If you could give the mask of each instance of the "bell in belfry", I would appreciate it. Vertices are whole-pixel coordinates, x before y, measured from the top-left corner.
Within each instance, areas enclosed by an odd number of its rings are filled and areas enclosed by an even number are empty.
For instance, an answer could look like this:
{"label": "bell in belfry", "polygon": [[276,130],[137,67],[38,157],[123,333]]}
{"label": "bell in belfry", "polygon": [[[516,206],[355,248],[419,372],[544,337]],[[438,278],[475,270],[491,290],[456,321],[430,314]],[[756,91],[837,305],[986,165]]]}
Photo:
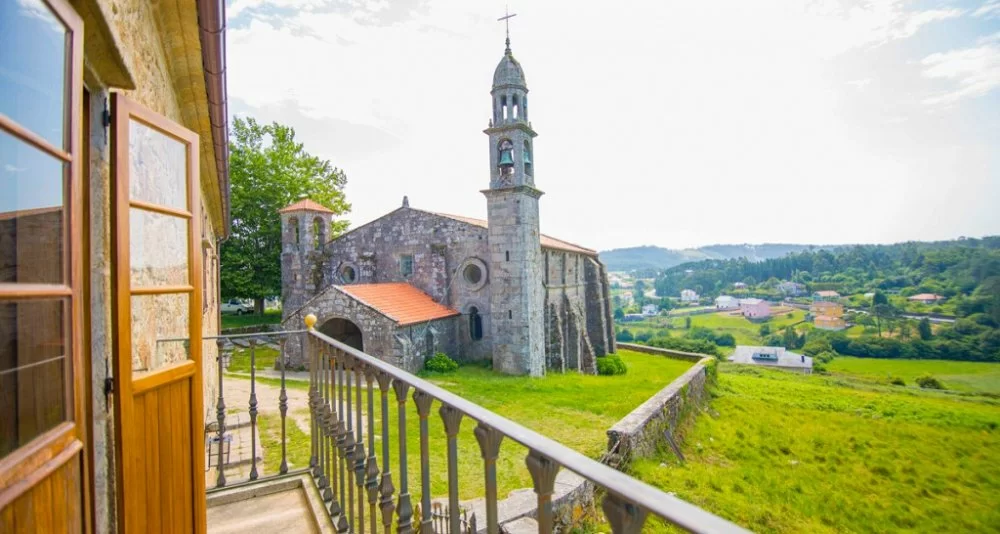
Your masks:
{"label": "bell in belfry", "polygon": [[500,162],[499,160],[499,166],[503,168],[506,167],[513,167],[514,164],[510,150],[505,150],[501,152]]}

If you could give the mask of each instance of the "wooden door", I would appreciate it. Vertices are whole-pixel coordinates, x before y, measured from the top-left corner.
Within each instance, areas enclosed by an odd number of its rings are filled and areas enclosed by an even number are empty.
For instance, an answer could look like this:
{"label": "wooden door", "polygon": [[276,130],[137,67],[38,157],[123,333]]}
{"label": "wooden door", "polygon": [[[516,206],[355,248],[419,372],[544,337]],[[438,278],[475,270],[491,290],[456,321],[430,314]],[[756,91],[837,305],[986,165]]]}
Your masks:
{"label": "wooden door", "polygon": [[0,263],[0,533],[77,532],[88,530],[84,444],[87,426],[83,380],[89,374],[83,369],[80,336],[84,303],[80,295],[82,275],[81,236],[81,184],[82,144],[80,107],[82,95],[82,21],[64,0],[0,0]]}
{"label": "wooden door", "polygon": [[119,517],[125,533],[204,532],[206,528],[202,380],[202,272],[200,242],[200,200],[198,135],[143,107],[118,93],[112,97],[113,174],[115,183],[114,223],[116,304],[115,399],[118,445],[116,452],[121,475],[119,487]]}

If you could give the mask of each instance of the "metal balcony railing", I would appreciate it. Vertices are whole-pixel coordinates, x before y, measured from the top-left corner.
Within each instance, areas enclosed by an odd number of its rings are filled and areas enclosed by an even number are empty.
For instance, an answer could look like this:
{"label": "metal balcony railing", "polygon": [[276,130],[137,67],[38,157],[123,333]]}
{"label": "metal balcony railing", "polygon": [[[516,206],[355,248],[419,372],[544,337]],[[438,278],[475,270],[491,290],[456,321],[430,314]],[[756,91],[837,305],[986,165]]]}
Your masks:
{"label": "metal balcony railing", "polygon": [[[379,526],[387,534],[395,527],[400,533],[441,531],[439,518],[435,516],[430,479],[429,420],[433,404],[437,402],[447,438],[448,500],[447,526],[450,533],[459,534],[470,530],[459,503],[457,437],[464,417],[476,422],[474,433],[480,447],[485,479],[486,532],[499,533],[496,460],[504,437],[527,447],[526,465],[532,479],[537,501],[537,522],[541,533],[553,532],[554,523],[552,499],[557,472],[564,467],[604,490],[602,509],[614,533],[639,533],[649,513],[691,532],[746,532],[742,528],[702,509],[648,485],[400,369],[314,330],[316,316],[305,317],[308,330],[307,353],[310,363],[311,471],[338,532],[377,532]],[[420,516],[415,518],[407,471],[409,464],[406,435],[407,404],[412,399],[419,417],[420,447]],[[390,436],[390,389],[396,402],[398,430],[394,440]],[[398,494],[393,481],[392,468],[398,466]],[[376,429],[375,416],[380,411],[381,429]]]}

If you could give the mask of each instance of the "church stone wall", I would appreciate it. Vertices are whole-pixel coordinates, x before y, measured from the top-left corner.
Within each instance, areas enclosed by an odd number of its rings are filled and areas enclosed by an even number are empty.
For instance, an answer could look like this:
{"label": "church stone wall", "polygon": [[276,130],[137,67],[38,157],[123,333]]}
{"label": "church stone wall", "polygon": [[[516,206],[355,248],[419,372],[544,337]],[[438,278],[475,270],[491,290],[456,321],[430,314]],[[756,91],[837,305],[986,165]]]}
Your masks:
{"label": "church stone wall", "polygon": [[549,368],[559,370],[573,370],[585,372],[594,372],[596,363],[593,359],[614,351],[613,345],[608,342],[610,308],[606,297],[608,285],[604,268],[594,257],[566,251],[548,249],[543,252],[544,260],[546,307],[546,358]]}

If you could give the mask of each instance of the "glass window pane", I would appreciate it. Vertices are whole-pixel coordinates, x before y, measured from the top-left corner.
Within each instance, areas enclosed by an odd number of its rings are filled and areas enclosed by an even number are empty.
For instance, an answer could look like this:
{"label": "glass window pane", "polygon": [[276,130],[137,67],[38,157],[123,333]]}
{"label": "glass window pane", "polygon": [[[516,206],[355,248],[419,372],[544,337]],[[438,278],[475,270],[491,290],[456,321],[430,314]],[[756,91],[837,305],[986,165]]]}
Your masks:
{"label": "glass window pane", "polygon": [[130,265],[132,287],[141,287],[188,284],[188,220],[135,208],[130,208]]}
{"label": "glass window pane", "polygon": [[56,147],[65,148],[64,123],[66,112],[66,94],[65,77],[68,35],[66,29],[41,0],[0,0],[0,95],[0,112],[52,143]]}
{"label": "glass window pane", "polygon": [[130,125],[129,151],[130,189],[131,199],[145,201],[159,205],[183,210],[187,210],[187,164],[186,153],[187,145],[137,121],[131,120]]}
{"label": "glass window pane", "polygon": [[64,177],[66,164],[4,132],[0,132],[0,283],[63,283]]}
{"label": "glass window pane", "polygon": [[0,301],[0,457],[5,456],[63,421],[67,420],[65,397],[66,389],[65,363],[68,337],[65,331],[64,314],[66,299],[43,300]]}
{"label": "glass window pane", "polygon": [[[171,364],[188,359],[189,309],[189,294],[165,294],[163,295],[135,295],[131,296],[132,334],[132,363],[133,377],[136,378]],[[176,338],[184,338],[180,341],[172,341]]]}

